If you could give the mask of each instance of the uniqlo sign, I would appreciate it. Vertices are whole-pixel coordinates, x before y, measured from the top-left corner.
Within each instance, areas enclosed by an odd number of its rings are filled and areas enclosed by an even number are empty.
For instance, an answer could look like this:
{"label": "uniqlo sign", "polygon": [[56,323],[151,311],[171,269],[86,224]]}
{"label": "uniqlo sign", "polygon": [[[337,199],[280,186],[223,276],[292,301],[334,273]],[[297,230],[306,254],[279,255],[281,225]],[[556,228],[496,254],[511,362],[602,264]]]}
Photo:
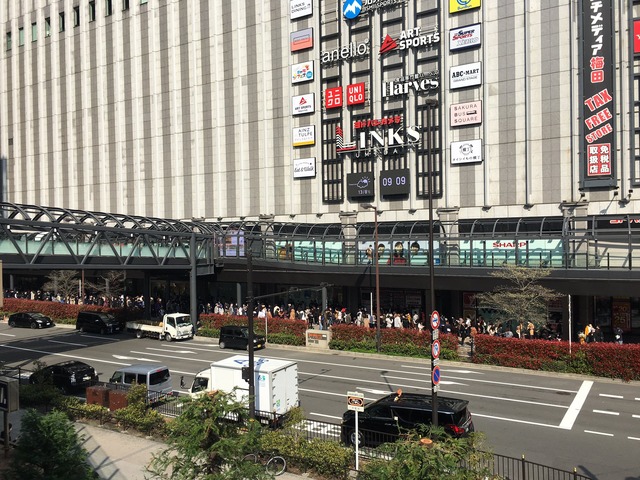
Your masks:
{"label": "uniqlo sign", "polygon": [[365,103],[365,83],[358,83],[356,84],[351,84],[347,86],[347,106],[361,104]]}
{"label": "uniqlo sign", "polygon": [[613,44],[613,11],[612,0],[582,0],[582,76],[583,106],[582,117],[583,149],[581,179],[585,187],[602,187],[615,185],[614,168],[616,101]]}
{"label": "uniqlo sign", "polygon": [[342,87],[336,87],[330,88],[325,90],[324,100],[326,109],[341,108],[343,104]]}
{"label": "uniqlo sign", "polygon": [[633,40],[634,54],[636,55],[640,54],[640,20],[634,20],[633,27]]}

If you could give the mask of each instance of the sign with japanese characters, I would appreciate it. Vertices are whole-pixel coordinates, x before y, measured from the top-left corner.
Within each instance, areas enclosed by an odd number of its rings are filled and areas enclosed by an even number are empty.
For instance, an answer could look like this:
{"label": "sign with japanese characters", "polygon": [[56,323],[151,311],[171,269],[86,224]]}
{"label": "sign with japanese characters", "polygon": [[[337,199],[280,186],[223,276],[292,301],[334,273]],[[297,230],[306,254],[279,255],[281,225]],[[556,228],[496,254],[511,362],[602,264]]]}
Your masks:
{"label": "sign with japanese characters", "polygon": [[337,87],[329,88],[325,90],[324,97],[324,103],[325,109],[341,108],[343,104],[342,86]]}
{"label": "sign with japanese characters", "polygon": [[481,139],[473,139],[475,140],[470,140],[455,142],[451,142],[451,164],[453,165],[471,163],[482,162],[482,143]]}
{"label": "sign with japanese characters", "polygon": [[582,46],[583,136],[583,168],[581,177],[584,187],[601,187],[616,185],[613,171],[615,158],[615,89],[613,44],[613,13],[612,0],[582,0]]}

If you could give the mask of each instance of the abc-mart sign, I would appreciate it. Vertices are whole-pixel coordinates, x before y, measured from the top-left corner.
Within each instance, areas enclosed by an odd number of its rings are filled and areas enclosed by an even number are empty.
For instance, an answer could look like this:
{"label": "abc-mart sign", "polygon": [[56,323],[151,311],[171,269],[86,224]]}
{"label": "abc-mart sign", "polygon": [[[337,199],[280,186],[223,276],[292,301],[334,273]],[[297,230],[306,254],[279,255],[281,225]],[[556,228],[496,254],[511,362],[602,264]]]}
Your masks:
{"label": "abc-mart sign", "polygon": [[475,62],[450,68],[450,76],[449,81],[450,89],[457,89],[472,86],[477,86],[482,84],[482,66],[481,62]]}
{"label": "abc-mart sign", "polygon": [[382,8],[390,8],[402,5],[407,3],[407,0],[344,0],[342,7],[343,16],[348,20],[354,20],[361,14],[369,13]]}

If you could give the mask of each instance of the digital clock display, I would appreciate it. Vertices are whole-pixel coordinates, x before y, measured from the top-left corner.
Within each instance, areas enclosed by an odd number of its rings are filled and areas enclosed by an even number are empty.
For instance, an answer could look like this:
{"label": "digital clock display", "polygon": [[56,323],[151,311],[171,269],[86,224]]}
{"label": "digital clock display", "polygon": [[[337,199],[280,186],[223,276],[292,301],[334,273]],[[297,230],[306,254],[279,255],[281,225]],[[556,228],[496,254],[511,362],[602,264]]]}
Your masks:
{"label": "digital clock display", "polygon": [[380,192],[382,196],[401,195],[405,195],[410,194],[410,169],[400,169],[396,170],[380,171]]}

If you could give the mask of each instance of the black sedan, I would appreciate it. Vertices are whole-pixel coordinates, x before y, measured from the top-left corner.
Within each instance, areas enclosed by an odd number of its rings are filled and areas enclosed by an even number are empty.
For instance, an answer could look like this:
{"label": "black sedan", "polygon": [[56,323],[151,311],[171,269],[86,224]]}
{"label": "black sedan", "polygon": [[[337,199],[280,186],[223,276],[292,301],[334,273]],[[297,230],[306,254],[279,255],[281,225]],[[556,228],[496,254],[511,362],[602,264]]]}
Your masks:
{"label": "black sedan", "polygon": [[95,369],[89,365],[83,362],[71,360],[47,366],[34,372],[29,379],[30,384],[51,384],[64,393],[70,393],[95,384],[98,380],[98,376]]}
{"label": "black sedan", "polygon": [[15,313],[9,316],[8,323],[10,327],[25,327],[35,329],[50,327],[56,326],[55,324],[49,317],[37,312],[23,312],[19,313]]}

